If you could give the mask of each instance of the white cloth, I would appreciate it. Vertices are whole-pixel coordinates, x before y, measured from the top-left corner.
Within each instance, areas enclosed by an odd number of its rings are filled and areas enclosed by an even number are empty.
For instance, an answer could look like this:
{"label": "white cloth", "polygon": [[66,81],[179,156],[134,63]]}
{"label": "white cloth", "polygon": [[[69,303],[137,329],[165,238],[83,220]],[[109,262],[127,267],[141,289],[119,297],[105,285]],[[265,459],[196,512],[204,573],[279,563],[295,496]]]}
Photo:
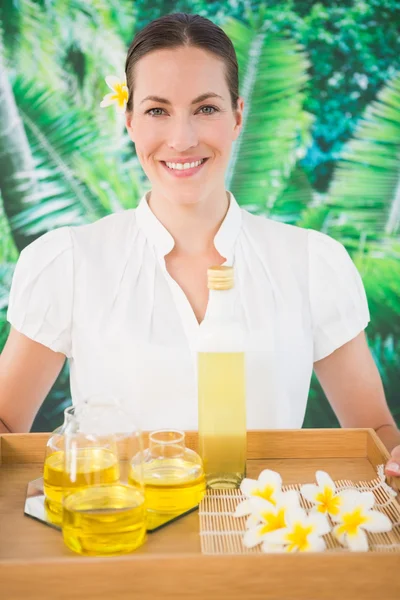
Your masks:
{"label": "white cloth", "polygon": [[[137,415],[138,422],[143,429],[169,428],[197,429],[196,340],[199,325],[185,294],[166,270],[164,257],[174,246],[173,238],[151,211],[145,195],[137,208],[113,214],[89,225],[57,229],[42,236],[23,250],[16,267],[10,295],[8,321],[20,332],[69,358],[72,399],[75,404],[95,394],[108,393],[125,400]],[[239,207],[231,193],[229,210],[215,238],[216,249],[234,268],[239,311],[247,331],[247,428],[300,428],[304,418],[313,364],[353,338],[367,326],[369,319],[368,305],[360,276],[344,247],[338,242],[323,234],[252,215]]]}

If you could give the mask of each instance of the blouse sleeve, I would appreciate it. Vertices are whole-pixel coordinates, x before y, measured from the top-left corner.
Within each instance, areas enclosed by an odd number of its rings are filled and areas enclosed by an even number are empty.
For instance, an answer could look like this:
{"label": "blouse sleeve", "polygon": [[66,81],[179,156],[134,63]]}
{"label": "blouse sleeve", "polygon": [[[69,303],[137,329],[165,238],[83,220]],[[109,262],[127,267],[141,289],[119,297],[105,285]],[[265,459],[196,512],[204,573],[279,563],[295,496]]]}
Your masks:
{"label": "blouse sleeve", "polygon": [[22,250],[14,272],[10,293],[7,319],[14,328],[28,337],[48,347],[54,351],[62,353],[71,358],[71,328],[73,293],[73,257],[71,236],[68,228],[61,228],[45,234]]}
{"label": "blouse sleeve", "polygon": [[363,284],[359,273],[343,245],[332,238],[317,231],[309,230],[309,276],[310,298],[313,327],[314,362],[326,357],[338,348],[357,336],[367,325],[370,319],[368,304]]}

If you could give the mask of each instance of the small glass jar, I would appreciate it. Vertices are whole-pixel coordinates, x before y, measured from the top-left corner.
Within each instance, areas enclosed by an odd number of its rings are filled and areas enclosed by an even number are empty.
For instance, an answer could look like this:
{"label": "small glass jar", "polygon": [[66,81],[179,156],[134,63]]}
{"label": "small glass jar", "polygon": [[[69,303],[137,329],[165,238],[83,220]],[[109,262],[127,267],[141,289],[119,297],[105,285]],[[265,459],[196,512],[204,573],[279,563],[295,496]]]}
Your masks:
{"label": "small glass jar", "polygon": [[[149,530],[153,529],[198,505],[204,496],[206,487],[202,460],[198,454],[185,446],[185,433],[177,430],[160,430],[149,433],[149,448],[144,452],[143,467],[147,514],[147,526]],[[140,464],[140,456],[135,456],[132,462],[130,481],[134,482],[139,478],[138,471]]]}
{"label": "small glass jar", "polygon": [[[143,476],[141,457],[143,456],[141,432],[137,429],[129,412],[116,402],[97,402],[89,401],[78,407],[65,430],[63,494],[63,511],[62,530],[65,543],[70,549],[81,554],[94,555],[115,555],[131,552],[144,543],[146,536],[146,517]],[[130,466],[133,456],[137,456],[138,476],[134,482],[129,481]]]}

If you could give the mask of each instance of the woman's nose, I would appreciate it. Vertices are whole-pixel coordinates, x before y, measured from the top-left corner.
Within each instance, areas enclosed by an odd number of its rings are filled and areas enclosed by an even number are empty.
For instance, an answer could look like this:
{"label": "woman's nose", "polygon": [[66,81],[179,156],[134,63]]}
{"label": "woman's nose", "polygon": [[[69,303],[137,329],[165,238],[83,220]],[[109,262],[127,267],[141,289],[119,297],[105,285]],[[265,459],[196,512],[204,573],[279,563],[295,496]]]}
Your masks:
{"label": "woman's nose", "polygon": [[190,148],[197,146],[198,142],[198,135],[196,129],[190,119],[176,119],[171,125],[167,143],[169,147],[174,149],[178,152],[182,152]]}

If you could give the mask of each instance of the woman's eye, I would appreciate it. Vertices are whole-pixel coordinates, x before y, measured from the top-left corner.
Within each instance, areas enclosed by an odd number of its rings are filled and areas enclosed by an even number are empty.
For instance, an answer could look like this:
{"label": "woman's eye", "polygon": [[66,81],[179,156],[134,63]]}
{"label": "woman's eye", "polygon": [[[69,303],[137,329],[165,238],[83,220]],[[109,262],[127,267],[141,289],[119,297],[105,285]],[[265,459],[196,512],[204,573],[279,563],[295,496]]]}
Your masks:
{"label": "woman's eye", "polygon": [[[218,111],[217,107],[211,106],[204,106],[199,109],[199,111],[205,111],[201,114],[210,115],[211,115]],[[153,117],[162,116],[162,112],[164,112],[164,109],[160,108],[153,108],[146,111],[146,114],[148,114]],[[160,111],[158,112],[155,111]]]}
{"label": "woman's eye", "polygon": [[212,112],[209,112],[209,110],[206,110],[208,111],[202,114],[215,114],[213,113],[218,111],[218,109],[216,107],[212,106],[204,106],[199,110],[210,109],[211,109]]}
{"label": "woman's eye", "polygon": [[146,113],[146,114],[150,114],[152,116],[159,116],[159,112],[158,114],[153,114],[154,111],[163,111],[163,109],[159,108],[155,108],[148,110]]}

